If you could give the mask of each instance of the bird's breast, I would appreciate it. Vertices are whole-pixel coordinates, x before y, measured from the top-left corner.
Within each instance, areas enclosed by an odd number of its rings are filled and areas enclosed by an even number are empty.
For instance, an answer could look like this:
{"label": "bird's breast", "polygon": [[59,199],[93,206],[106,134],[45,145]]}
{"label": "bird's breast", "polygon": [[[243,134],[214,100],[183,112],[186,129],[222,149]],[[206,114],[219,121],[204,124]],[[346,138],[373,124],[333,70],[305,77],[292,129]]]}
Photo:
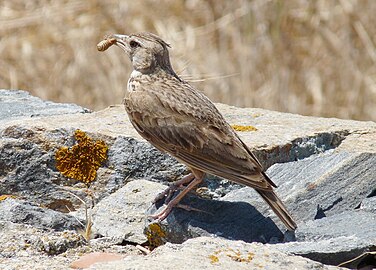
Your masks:
{"label": "bird's breast", "polygon": [[155,106],[156,102],[155,97],[148,92],[146,87],[142,83],[142,78],[136,77],[130,77],[124,99],[125,108],[127,112],[130,116],[135,113],[142,115],[140,116],[146,115],[150,115],[155,110]]}

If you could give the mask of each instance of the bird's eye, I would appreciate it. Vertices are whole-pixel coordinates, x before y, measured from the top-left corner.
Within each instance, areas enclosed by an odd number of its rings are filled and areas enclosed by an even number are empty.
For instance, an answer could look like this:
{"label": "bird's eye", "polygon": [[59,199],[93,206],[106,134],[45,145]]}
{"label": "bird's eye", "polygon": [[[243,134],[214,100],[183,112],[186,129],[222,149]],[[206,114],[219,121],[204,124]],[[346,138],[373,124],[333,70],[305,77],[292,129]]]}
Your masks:
{"label": "bird's eye", "polygon": [[133,40],[132,41],[131,40],[129,44],[130,46],[130,47],[134,48],[142,46],[139,44],[139,43]]}

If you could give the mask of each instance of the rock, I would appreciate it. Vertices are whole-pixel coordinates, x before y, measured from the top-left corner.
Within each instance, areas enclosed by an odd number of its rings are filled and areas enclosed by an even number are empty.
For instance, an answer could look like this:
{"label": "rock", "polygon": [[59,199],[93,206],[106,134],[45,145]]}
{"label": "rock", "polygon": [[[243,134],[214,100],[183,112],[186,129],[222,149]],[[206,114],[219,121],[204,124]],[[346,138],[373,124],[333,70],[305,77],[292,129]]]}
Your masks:
{"label": "rock", "polygon": [[161,182],[165,184],[176,180],[187,171],[185,167],[170,156],[159,151],[149,144],[139,140],[130,137],[118,136],[115,140],[108,153],[108,163],[115,169],[109,179],[108,188],[111,193],[125,184],[127,179],[132,178],[141,178],[149,180]]}
{"label": "rock", "polygon": [[[248,242],[259,242],[263,243],[274,242],[281,242],[284,238],[284,234],[275,224],[271,219],[263,215],[254,207],[250,204],[241,201],[237,202],[231,202],[203,199],[192,195],[188,195],[182,200],[181,204],[186,205],[193,209],[189,212],[184,209],[175,208],[169,216],[156,227],[154,220],[149,220],[146,230],[153,240],[152,242],[157,245],[167,242],[177,243],[181,243],[190,238],[201,236],[220,236],[229,239],[242,240]],[[159,211],[152,207],[148,213],[153,214]]]}
{"label": "rock", "polygon": [[57,255],[65,252],[69,249],[73,249],[86,244],[85,239],[80,235],[74,232],[70,231],[66,231],[62,232],[54,233],[56,232],[50,232],[49,234],[45,234],[41,237],[37,238],[34,244],[38,251],[45,253],[48,255]]}
{"label": "rock", "polygon": [[69,215],[49,209],[39,207],[28,202],[11,198],[8,198],[0,202],[0,221],[9,221],[15,223],[21,223],[31,225],[37,228],[52,229],[59,231],[72,229],[70,230],[81,228],[80,223],[73,217]]}
{"label": "rock", "polygon": [[[332,150],[299,161],[272,165],[267,173],[279,187],[275,190],[284,201],[298,223],[298,228],[296,232],[296,242],[281,245],[281,251],[303,256],[323,263],[335,265],[360,255],[370,250],[376,243],[375,227],[376,221],[373,211],[374,211],[373,197],[366,198],[374,194],[373,189],[376,185],[375,171],[376,157],[375,153],[362,153]],[[242,188],[230,192],[220,200],[247,202],[255,206],[264,216],[269,216],[271,211],[251,188]],[[272,214],[272,219],[280,228],[284,228],[281,222]],[[358,211],[353,210],[361,206]]]}
{"label": "rock", "polygon": [[[330,239],[338,237],[350,236],[364,239],[372,241],[376,238],[376,231],[374,226],[376,223],[376,214],[359,210],[354,210],[350,211],[344,211],[344,213],[338,214],[333,216],[304,223],[300,227],[296,232],[297,241],[316,241],[322,239]],[[349,227],[349,220],[351,225]]]}
{"label": "rock", "polygon": [[48,116],[55,115],[60,115],[76,113],[88,113],[91,111],[81,107],[75,104],[56,103],[49,101],[44,101],[37,97],[31,96],[27,91],[15,90],[8,90],[0,89],[0,117],[1,121],[17,118],[26,117]]}
{"label": "rock", "polygon": [[99,202],[93,209],[93,231],[101,236],[117,238],[127,241],[141,244],[147,241],[147,239],[143,232],[145,227],[146,213],[147,208],[151,205],[155,197],[167,187],[163,185],[144,180],[135,180],[126,184],[125,186]]}
{"label": "rock", "polygon": [[[373,192],[373,189],[376,185],[376,170],[374,169],[376,165],[376,153],[351,153],[343,151],[339,152],[335,151],[327,151],[327,152],[294,162],[276,164],[268,169],[267,173],[279,187],[275,190],[286,204],[288,208],[299,223],[310,220],[317,219],[341,213],[345,211],[354,209],[360,205],[363,200]],[[269,209],[263,207],[264,203],[252,189],[248,188],[243,188],[229,193],[220,199],[230,201],[246,201],[260,209],[264,209],[263,214],[269,213]],[[272,219],[279,225],[278,219]]]}
{"label": "rock", "polygon": [[222,104],[215,104],[230,124],[250,125],[256,127],[258,131],[252,132],[238,132],[239,135],[245,143],[251,147],[259,158],[264,167],[267,168],[276,163],[282,163],[301,159],[333,149],[350,152],[361,152],[376,153],[376,123],[372,122],[345,120],[331,118],[311,117],[285,113],[273,112],[261,109],[239,108]]}
{"label": "rock", "polygon": [[270,246],[266,246],[258,243],[246,243],[242,241],[233,241],[220,238],[200,237],[199,238],[191,239],[180,245],[169,243],[156,249],[150,254],[146,256],[127,256],[123,260],[104,263],[93,264],[89,269],[97,270],[108,269],[114,270],[121,269],[180,269],[184,270],[193,269],[281,269],[342,269],[334,266],[328,266],[297,256],[287,255]]}
{"label": "rock", "polygon": [[[357,208],[365,198],[372,193],[372,189],[376,184],[375,172],[376,162],[376,153],[356,153],[328,151],[299,161],[279,164],[270,167],[267,173],[279,187],[275,190],[285,202],[298,224],[303,226],[307,221],[336,215]],[[165,241],[180,243],[194,236],[219,235],[231,239],[237,239],[249,242],[255,241],[265,243],[283,241],[285,228],[281,222],[253,189],[246,187],[231,191],[219,201],[210,201],[192,197],[188,197],[181,203],[194,207],[202,212],[194,211],[188,213],[184,210],[176,209],[161,225]],[[366,230],[374,227],[369,223],[365,223],[361,226]],[[317,231],[318,236],[324,232]],[[157,210],[153,209],[153,213]]]}
{"label": "rock", "polygon": [[360,206],[360,209],[364,211],[371,212],[376,214],[376,196],[372,196],[374,197],[368,197],[363,200]]}
{"label": "rock", "polygon": [[71,249],[78,248],[86,245],[86,241],[78,234],[72,231],[66,231],[56,232],[52,230],[40,229],[34,227],[30,225],[12,223],[12,222],[0,220],[0,269],[8,270],[13,269],[67,269],[70,259],[61,255]]}
{"label": "rock", "polygon": [[343,213],[320,219],[304,223],[299,226],[296,232],[296,242],[274,245],[278,250],[292,254],[303,256],[327,264],[336,265],[349,260],[372,250],[375,245],[376,233],[375,227],[376,221],[376,214],[360,210],[346,211]]}
{"label": "rock", "polygon": [[119,254],[103,252],[93,252],[95,253],[90,253],[85,255],[79,259],[73,262],[72,263],[70,267],[74,269],[82,269],[90,267],[92,264],[100,262],[104,262],[120,260],[124,257],[123,256]]}
{"label": "rock", "polygon": [[31,225],[19,224],[0,220],[0,269],[4,270],[23,269],[43,269],[55,270],[68,269],[72,262],[87,254],[95,252],[103,252],[132,255],[142,254],[136,247],[130,245],[124,246],[118,245],[112,242],[103,240],[104,238],[92,240],[89,245],[79,233],[72,231],[61,231],[57,232],[50,229],[39,229]]}
{"label": "rock", "polygon": [[[215,177],[209,176],[197,194],[189,194],[182,203],[191,206],[192,212],[177,207],[163,223],[143,223],[145,216],[158,208],[148,208],[156,193],[170,182],[178,179],[187,172],[186,168],[166,154],[160,153],[139,136],[128,120],[123,105],[113,106],[98,112],[90,112],[73,104],[58,104],[38,99],[24,92],[0,90],[0,201],[7,195],[16,196],[17,200],[8,198],[0,203],[0,219],[21,222],[16,226],[33,226],[19,228],[19,240],[14,234],[13,229],[4,231],[3,239],[16,239],[20,242],[29,240],[27,234],[39,233],[38,239],[43,239],[44,232],[37,228],[55,228],[46,230],[54,235],[45,241],[33,242],[46,249],[35,250],[27,256],[22,252],[20,243],[15,253],[6,253],[9,259],[4,265],[9,269],[30,267],[30,262],[38,262],[51,269],[58,269],[59,264],[66,268],[69,264],[64,256],[69,256],[73,260],[77,259],[77,250],[83,253],[97,251],[119,252],[137,254],[134,244],[143,242],[146,238],[142,233],[143,226],[151,244],[156,246],[165,242],[181,243],[190,238],[205,236],[215,240],[218,235],[230,239],[273,244],[269,245],[257,244],[260,250],[276,248],[291,255],[292,259],[301,259],[290,254],[297,254],[328,263],[338,262],[343,253],[348,257],[367,251],[372,244],[376,245],[375,238],[371,232],[375,205],[375,183],[376,123],[302,116],[275,112],[260,109],[238,108],[218,103],[218,107],[230,124],[253,126],[255,131],[237,133],[260,159],[268,174],[279,186],[276,191],[299,223],[295,242],[281,243],[294,240],[294,235],[284,233],[285,228],[257,194],[252,190]],[[98,171],[96,180],[88,187],[79,181],[65,178],[56,168],[55,153],[61,146],[70,147],[76,143],[73,134],[78,128],[95,140],[103,140],[109,147],[107,160]],[[75,241],[59,242],[60,235],[76,221],[71,215],[75,215],[83,221],[84,203],[89,209],[95,204],[94,228],[101,238],[90,240],[91,247],[69,245]],[[352,231],[343,230],[346,226],[366,233],[349,236]],[[166,248],[183,249],[184,244],[171,245],[166,243]],[[233,267],[241,265],[231,260],[223,262]],[[343,235],[334,234],[337,223],[341,226],[339,230]],[[35,220],[29,219],[26,213],[31,213]],[[316,235],[326,235],[317,240]],[[47,263],[45,256],[51,254]],[[361,220],[355,223],[354,216]],[[319,263],[311,267],[322,267]],[[131,191],[140,189],[139,194]],[[6,269],[0,262],[0,269]]]}

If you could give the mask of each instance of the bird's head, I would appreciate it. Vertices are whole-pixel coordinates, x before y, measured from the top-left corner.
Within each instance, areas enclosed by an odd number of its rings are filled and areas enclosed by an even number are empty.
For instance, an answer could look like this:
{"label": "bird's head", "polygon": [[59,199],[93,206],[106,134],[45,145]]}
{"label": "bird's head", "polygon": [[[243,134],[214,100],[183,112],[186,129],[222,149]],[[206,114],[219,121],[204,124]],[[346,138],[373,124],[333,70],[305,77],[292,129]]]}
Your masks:
{"label": "bird's head", "polygon": [[162,69],[174,73],[170,62],[168,49],[169,45],[159,37],[151,33],[146,32],[144,33],[132,34],[130,35],[114,34],[108,37],[104,42],[105,45],[100,46],[101,43],[98,44],[98,50],[103,51],[113,44],[124,50],[129,57],[135,70],[145,74],[152,73],[161,68]]}

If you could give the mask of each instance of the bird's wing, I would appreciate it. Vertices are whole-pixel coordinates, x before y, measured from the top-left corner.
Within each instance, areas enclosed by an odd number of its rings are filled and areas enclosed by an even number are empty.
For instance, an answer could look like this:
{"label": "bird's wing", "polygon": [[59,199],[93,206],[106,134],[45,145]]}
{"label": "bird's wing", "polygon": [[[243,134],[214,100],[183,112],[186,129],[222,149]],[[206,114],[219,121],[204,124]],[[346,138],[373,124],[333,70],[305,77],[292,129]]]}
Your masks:
{"label": "bird's wing", "polygon": [[169,153],[188,166],[225,178],[238,183],[262,190],[271,190],[274,185],[264,174],[260,164],[257,160],[228,124],[220,113],[208,98],[186,83],[181,83],[178,90],[169,85],[164,87],[172,91],[158,91],[162,85],[142,90],[142,85],[125,100],[125,104],[132,123],[141,135],[159,149]]}

